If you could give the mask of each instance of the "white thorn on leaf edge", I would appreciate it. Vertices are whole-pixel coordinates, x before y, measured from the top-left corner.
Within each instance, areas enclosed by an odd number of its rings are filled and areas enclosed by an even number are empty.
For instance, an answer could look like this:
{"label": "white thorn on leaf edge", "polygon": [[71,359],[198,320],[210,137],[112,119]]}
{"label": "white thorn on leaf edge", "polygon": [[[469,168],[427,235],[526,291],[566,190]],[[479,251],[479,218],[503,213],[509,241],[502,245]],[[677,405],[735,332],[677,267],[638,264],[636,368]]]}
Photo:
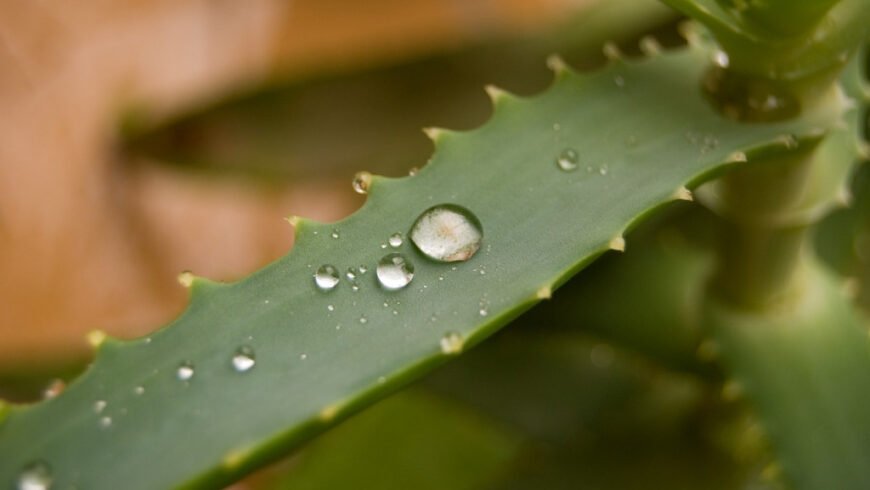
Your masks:
{"label": "white thorn on leaf edge", "polygon": [[434,142],[438,141],[442,138],[445,133],[445,129],[434,127],[427,127],[422,129],[422,130],[427,137]]}
{"label": "white thorn on leaf edge", "polygon": [[624,252],[626,247],[626,242],[623,236],[617,236],[610,241],[608,245],[610,249],[615,251]]}
{"label": "white thorn on leaf edge", "polygon": [[553,54],[548,57],[546,61],[547,67],[551,69],[554,73],[559,74],[564,73],[568,71],[568,67],[566,63],[559,55]]}
{"label": "white thorn on leaf edge", "polygon": [[684,186],[680,186],[672,195],[673,199],[677,200],[688,201],[694,201],[694,197],[692,192]]}
{"label": "white thorn on leaf edge", "polygon": [[484,86],[485,91],[492,102],[494,104],[509,97],[508,92],[492,84],[489,84]]}
{"label": "white thorn on leaf edge", "polygon": [[86,340],[90,346],[94,348],[98,348],[106,341],[107,335],[104,331],[100,330],[92,330],[86,334]]}
{"label": "white thorn on leaf edge", "polygon": [[623,58],[622,53],[618,46],[614,42],[608,41],[602,46],[602,51],[606,59],[613,61],[619,60]]}
{"label": "white thorn on leaf edge", "polygon": [[641,52],[650,57],[659,55],[662,51],[662,47],[658,40],[651,36],[644,36],[639,43],[639,47]]}
{"label": "white thorn on leaf edge", "polygon": [[183,271],[177,275],[177,280],[179,284],[186,288],[190,288],[193,284],[195,278],[194,274],[190,271]]}

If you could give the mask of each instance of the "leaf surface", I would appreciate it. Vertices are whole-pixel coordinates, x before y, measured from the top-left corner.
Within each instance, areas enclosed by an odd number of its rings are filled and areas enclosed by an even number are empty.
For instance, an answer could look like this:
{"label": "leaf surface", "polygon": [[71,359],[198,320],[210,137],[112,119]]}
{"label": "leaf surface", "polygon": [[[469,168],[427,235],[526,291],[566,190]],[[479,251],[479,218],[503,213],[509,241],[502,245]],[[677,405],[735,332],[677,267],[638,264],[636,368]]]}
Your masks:
{"label": "leaf surface", "polygon": [[[702,97],[698,82],[711,53],[696,46],[637,62],[616,62],[590,75],[560,70],[551,89],[527,100],[496,92],[493,119],[474,131],[436,133],[433,159],[417,176],[398,179],[374,178],[364,207],[335,225],[297,220],[297,242],[291,254],[235,284],[220,284],[194,279],[190,306],[174,323],[146,338],[125,342],[108,339],[101,345],[96,362],[60,396],[33,406],[9,408],[0,429],[0,485],[13,485],[27,466],[39,461],[50,468],[56,487],[144,489],[221,486],[280,456],[350,414],[410,382],[462,349],[472,346],[545,297],[562,282],[619,241],[629,227],[655,209],[675,199],[681,186],[693,187],[743,160],[789,150],[782,137],[792,133],[802,140],[817,139],[842,116],[842,107],[808,108],[798,120],[759,126],[742,125],[719,117]],[[422,211],[444,202],[470,209],[483,225],[482,247],[469,261],[446,264],[428,260],[406,239],[397,250],[384,245],[394,232],[407,233]],[[389,292],[378,285],[374,267],[386,253],[402,252],[415,268],[413,281],[404,289]],[[363,265],[370,271],[356,278],[357,292],[345,277],[334,291],[317,290],[311,276],[324,263],[342,271]],[[235,372],[231,360],[241,346],[251,349],[257,363],[246,373]],[[562,172],[555,160],[569,148],[578,154],[577,170]],[[194,374],[187,382],[177,379],[180,364],[189,362]],[[450,352],[442,352],[442,337],[453,334]]]}

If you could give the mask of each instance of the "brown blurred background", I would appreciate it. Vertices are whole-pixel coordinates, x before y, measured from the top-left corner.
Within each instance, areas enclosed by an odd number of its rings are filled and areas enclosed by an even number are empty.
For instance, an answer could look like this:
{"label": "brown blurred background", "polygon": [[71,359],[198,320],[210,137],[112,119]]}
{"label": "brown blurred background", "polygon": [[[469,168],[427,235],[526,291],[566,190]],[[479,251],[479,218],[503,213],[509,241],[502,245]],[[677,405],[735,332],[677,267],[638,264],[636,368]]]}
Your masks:
{"label": "brown blurred background", "polygon": [[[26,399],[33,382],[73,371],[89,356],[84,333],[97,328],[119,337],[139,336],[167,322],[183,309],[187,294],[175,279],[185,269],[216,280],[235,280],[285,253],[292,244],[292,230],[281,218],[295,214],[329,222],[349,214],[363,201],[350,190],[349,179],[359,169],[396,176],[424,163],[432,148],[419,130],[423,126],[472,127],[484,121],[491,109],[480,86],[492,82],[524,95],[540,91],[551,81],[543,60],[550,52],[560,52],[576,67],[599,63],[601,43],[618,32],[624,39],[670,20],[670,13],[652,0],[365,0],[93,0],[71,4],[52,0],[0,0],[0,269],[0,395]],[[644,25],[626,25],[624,11],[646,11],[629,17]]]}

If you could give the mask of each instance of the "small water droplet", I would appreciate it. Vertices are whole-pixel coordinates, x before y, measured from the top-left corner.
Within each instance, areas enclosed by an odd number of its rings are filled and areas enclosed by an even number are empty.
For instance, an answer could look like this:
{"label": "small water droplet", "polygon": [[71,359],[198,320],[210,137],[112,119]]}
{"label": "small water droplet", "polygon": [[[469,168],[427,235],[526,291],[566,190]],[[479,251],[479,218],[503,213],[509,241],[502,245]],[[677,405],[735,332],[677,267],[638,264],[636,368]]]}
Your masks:
{"label": "small water droplet", "polygon": [[303,353],[301,354],[300,354],[299,358],[304,361],[305,360],[307,359],[307,354]]}
{"label": "small water droplet", "polygon": [[355,192],[359,194],[367,194],[371,184],[371,180],[372,176],[369,172],[362,171],[355,174],[355,175],[352,181],[352,186]]}
{"label": "small water droplet", "polygon": [[100,418],[99,423],[100,427],[103,428],[107,428],[111,426],[112,425],[112,421],[111,417],[105,416]]}
{"label": "small water droplet", "polygon": [[717,50],[713,56],[713,62],[718,66],[722,68],[726,68],[730,65],[730,60],[728,54],[721,50]]}
{"label": "small water droplet", "polygon": [[335,288],[338,284],[340,279],[338,271],[334,266],[326,264],[319,267],[314,276],[314,281],[318,288],[324,291],[329,291]]}
{"label": "small water droplet", "polygon": [[398,315],[400,313],[396,310],[392,310],[392,314],[394,315]]}
{"label": "small water droplet", "polygon": [[419,168],[417,167],[411,167],[409,170],[408,175],[411,176],[416,176],[419,172]]}
{"label": "small water droplet", "polygon": [[176,376],[179,380],[186,381],[190,380],[195,374],[194,367],[190,362],[185,361],[179,365],[176,371]]}
{"label": "small water droplet", "polygon": [[358,268],[359,273],[362,275],[363,275],[368,272],[368,268],[364,265],[360,265]]}
{"label": "small water droplet", "polygon": [[440,346],[442,353],[450,355],[458,354],[462,351],[464,342],[462,335],[457,332],[451,331],[443,335],[440,341]]}
{"label": "small water droplet", "polygon": [[618,75],[614,77],[614,82],[616,86],[621,88],[625,86],[625,79],[621,76]]}
{"label": "small water droplet", "polygon": [[608,171],[608,169],[607,165],[605,165],[600,167],[599,168],[599,174],[603,176],[603,175],[607,175]]}
{"label": "small water droplet", "polygon": [[359,323],[361,324],[365,324],[369,321],[368,320],[366,316],[361,316],[359,319]]}
{"label": "small water droplet", "polygon": [[17,484],[17,490],[46,490],[50,489],[53,481],[53,475],[50,467],[45,461],[36,461],[24,467],[18,477]]}
{"label": "small water droplet", "polygon": [[470,211],[459,206],[448,204],[441,204],[428,209],[419,216],[412,227],[410,235],[411,240],[422,253],[436,261],[449,262],[465,261],[471,258],[480,247],[483,235],[481,224],[475,215]]}
{"label": "small water droplet", "polygon": [[400,248],[404,241],[401,233],[398,232],[391,235],[388,240],[389,245],[393,248]]}
{"label": "small water droplet", "polygon": [[382,287],[388,290],[397,290],[405,287],[412,281],[414,274],[414,266],[402,255],[398,253],[392,253],[383,257],[379,262],[376,269],[377,278]]}
{"label": "small water droplet", "polygon": [[553,129],[554,131],[558,131],[562,128],[561,127],[559,123],[554,123],[553,125]]}
{"label": "small water droplet", "polygon": [[248,346],[243,346],[238,348],[232,359],[232,366],[234,370],[241,373],[246,372],[253,368],[256,362],[254,352],[252,348]]}
{"label": "small water droplet", "polygon": [[107,404],[108,403],[104,400],[98,400],[94,402],[93,406],[94,412],[99,414],[100,413],[106,408]]}
{"label": "small water droplet", "polygon": [[578,169],[578,161],[579,159],[577,151],[571,148],[565,148],[559,155],[556,160],[556,162],[559,168],[564,171],[572,171]]}
{"label": "small water droplet", "polygon": [[137,386],[134,388],[134,392],[136,395],[140,395],[144,394],[145,390],[146,389],[142,386]]}
{"label": "small water droplet", "polygon": [[348,279],[352,281],[357,278],[357,272],[355,268],[350,266],[347,270],[346,275],[347,279]]}
{"label": "small water droplet", "polygon": [[333,229],[331,233],[331,237],[334,239],[336,239],[340,238],[340,235],[338,229]]}
{"label": "small water droplet", "polygon": [[484,317],[488,315],[488,308],[484,306],[481,306],[479,310],[479,315],[482,317]]}
{"label": "small water droplet", "polygon": [[360,288],[359,288],[358,284],[354,283],[353,285],[352,283],[351,289],[354,293],[355,292],[359,291]]}
{"label": "small water droplet", "polygon": [[333,311],[335,310],[335,306],[331,304],[327,306],[328,311],[332,312]]}

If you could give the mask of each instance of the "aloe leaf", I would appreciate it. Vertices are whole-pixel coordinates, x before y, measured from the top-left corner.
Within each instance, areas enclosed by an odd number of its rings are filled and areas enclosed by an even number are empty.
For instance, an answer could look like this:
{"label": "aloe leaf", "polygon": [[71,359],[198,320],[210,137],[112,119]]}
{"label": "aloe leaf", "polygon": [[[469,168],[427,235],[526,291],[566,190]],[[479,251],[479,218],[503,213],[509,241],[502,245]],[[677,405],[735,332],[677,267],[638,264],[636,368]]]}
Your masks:
{"label": "aloe leaf", "polygon": [[[494,117],[480,128],[464,133],[432,131],[436,149],[431,162],[416,176],[399,179],[373,178],[364,208],[337,224],[322,224],[298,219],[296,247],[289,255],[235,284],[218,284],[199,279],[193,281],[190,306],[174,323],[146,338],[125,342],[109,339],[101,344],[95,363],[60,396],[33,406],[9,408],[0,430],[0,482],[11,485],[31,463],[43,462],[60,488],[127,488],[211,487],[225,484],[276,458],[350,414],[402,386],[484,338],[540,300],[608,248],[622,248],[625,230],[658,207],[685,195],[682,186],[693,187],[744,160],[790,150],[782,137],[791,133],[803,140],[817,139],[841,117],[841,106],[808,107],[799,120],[760,126],[743,125],[718,117],[702,96],[697,83],[711,53],[700,46],[637,62],[616,62],[594,74],[580,75],[561,68],[552,87],[536,97],[521,99],[494,91]],[[407,232],[423,210],[441,203],[461,204],[480,220],[484,234],[481,250],[466,262],[446,264],[430,261],[406,240],[398,250],[417,268],[412,284],[396,292],[382,289],[372,271],[358,278],[358,292],[346,280],[330,293],[317,290],[311,276],[322,264],[372,269],[389,250],[382,247],[393,232]],[[245,373],[234,372],[231,360],[241,346],[252,349],[257,364]],[[562,172],[554,161],[568,148],[578,152],[578,169]],[[193,377],[179,380],[179,366],[190,362]]]}
{"label": "aloe leaf", "polygon": [[420,390],[410,390],[384,400],[320,438],[302,453],[287,476],[273,487],[300,490],[356,488],[363,486],[383,490],[401,490],[412,488],[423,490],[487,488],[486,484],[498,479],[517,455],[520,441],[517,435],[464,407]]}
{"label": "aloe leaf", "polygon": [[740,311],[715,302],[707,306],[706,316],[720,350],[723,361],[733,373],[734,380],[757,410],[778,457],[779,469],[795,489],[862,489],[870,479],[870,420],[866,415],[866,407],[870,406],[870,343],[860,317],[840,291],[841,285],[816,265],[804,271],[805,296],[794,308],[764,313]]}

